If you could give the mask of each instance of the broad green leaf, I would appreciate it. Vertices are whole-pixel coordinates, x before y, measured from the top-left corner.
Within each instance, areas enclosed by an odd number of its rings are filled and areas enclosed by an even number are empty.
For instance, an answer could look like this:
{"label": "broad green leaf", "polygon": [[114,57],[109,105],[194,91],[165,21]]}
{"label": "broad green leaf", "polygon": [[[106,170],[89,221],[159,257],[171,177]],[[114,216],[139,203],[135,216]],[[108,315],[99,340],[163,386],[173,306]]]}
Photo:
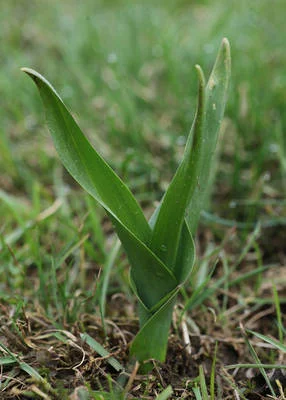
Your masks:
{"label": "broad green leaf", "polygon": [[179,243],[178,253],[175,266],[174,273],[179,283],[183,284],[187,279],[191,273],[195,262],[195,245],[190,229],[189,229],[187,221],[185,220],[183,225],[180,242]]}
{"label": "broad green leaf", "polygon": [[185,215],[192,234],[194,234],[207,191],[208,183],[214,156],[220,124],[223,116],[225,105],[230,73],[230,53],[228,40],[224,39],[206,88],[204,88],[204,78],[201,69],[197,67],[199,75],[199,96],[198,107],[193,126],[189,135],[183,159],[166,193],[163,198],[155,221],[151,218],[154,229],[150,246],[166,264],[169,268],[174,269],[184,217]]}
{"label": "broad green leaf", "polygon": [[200,163],[202,167],[197,177],[197,183],[193,192],[187,209],[186,218],[193,235],[196,230],[201,211],[205,205],[205,202],[208,196],[209,187],[209,183],[214,173],[216,164],[215,160],[216,148],[220,126],[222,121],[226,103],[230,77],[231,64],[230,51],[230,46],[227,39],[223,39],[218,55],[205,90],[206,104],[205,103],[206,111],[205,124],[203,145],[200,152]]}
{"label": "broad green leaf", "polygon": [[152,308],[164,297],[170,293],[173,289],[177,287],[177,281],[171,271],[170,272],[157,256],[143,243],[137,240],[128,230],[118,226],[117,231],[119,237],[127,253],[131,266],[131,276],[136,288],[136,293],[147,308]]}
{"label": "broad green leaf", "polygon": [[[173,295],[153,314],[151,312],[149,317],[145,318],[147,321],[141,328],[139,332],[134,339],[131,345],[130,354],[135,356],[138,361],[142,362],[151,359],[155,359],[163,362],[165,360],[170,324],[171,324],[173,307],[175,303],[178,291],[174,291]],[[146,363],[141,366],[140,370],[143,372],[148,372],[153,365],[150,363]]]}
{"label": "broad green leaf", "polygon": [[140,326],[143,326],[151,316],[152,315],[168,301],[173,295],[176,291],[177,293],[181,286],[182,285],[177,285],[162,297],[155,303],[151,306],[148,307],[147,305],[142,299],[139,294],[132,275],[132,269],[131,267],[129,279],[130,277],[130,285],[133,291],[136,295],[138,299],[138,304],[139,308],[138,310]]}
{"label": "broad green leaf", "polygon": [[[187,221],[185,218],[183,225],[182,230],[175,267],[173,272],[177,280],[180,285],[185,282],[192,271],[193,266],[195,261],[195,244]],[[156,223],[159,212],[161,205],[161,203],[156,209],[148,222],[152,230]]]}
{"label": "broad green leaf", "polygon": [[34,81],[38,88],[45,107],[47,123],[53,138],[54,143],[63,164],[77,182],[102,205],[114,218],[127,227],[130,231],[144,242],[149,239],[150,229],[142,210],[128,188],[114,172],[101,156],[96,152],[82,132],[66,107],[60,97],[50,83],[42,76],[37,72],[28,68],[22,68]]}
{"label": "broad green leaf", "polygon": [[203,131],[204,121],[204,101],[205,82],[203,72],[198,66],[197,68],[199,79],[199,97],[197,110],[195,118],[187,143],[183,159],[162,200],[153,231],[150,247],[158,256],[171,270],[175,268],[175,264],[181,232],[186,210],[190,196],[195,189],[197,183],[196,178],[201,167],[197,160],[202,145],[204,130]]}
{"label": "broad green leaf", "polygon": [[[174,274],[177,280],[180,285],[184,283],[190,274],[192,270],[195,260],[195,245],[190,229],[185,218],[183,225],[180,242],[179,244],[178,253],[174,270]],[[159,215],[160,205],[159,205],[149,220],[149,224],[152,230],[154,228],[158,215]]]}
{"label": "broad green leaf", "polygon": [[34,80],[38,88],[44,104],[46,112],[47,122],[60,158],[66,168],[85,190],[93,196],[106,210],[115,226],[119,237],[126,251],[132,266],[132,275],[139,294],[146,307],[152,307],[171,290],[178,285],[173,275],[158,258],[150,250],[145,244],[149,241],[151,230],[140,207],[127,187],[93,148],[85,137],[53,87],[38,73],[30,69],[22,69]]}

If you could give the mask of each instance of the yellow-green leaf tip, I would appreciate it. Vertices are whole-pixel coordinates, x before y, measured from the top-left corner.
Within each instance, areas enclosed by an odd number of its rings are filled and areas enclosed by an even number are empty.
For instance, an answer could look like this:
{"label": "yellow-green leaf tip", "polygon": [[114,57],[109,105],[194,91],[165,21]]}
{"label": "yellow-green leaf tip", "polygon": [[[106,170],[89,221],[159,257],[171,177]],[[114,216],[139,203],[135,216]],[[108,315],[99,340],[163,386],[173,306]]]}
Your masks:
{"label": "yellow-green leaf tip", "polygon": [[227,63],[229,64],[229,69],[230,67],[230,62],[231,58],[230,49],[230,44],[228,39],[227,38],[223,38],[222,42],[222,46],[224,50],[225,55]]}

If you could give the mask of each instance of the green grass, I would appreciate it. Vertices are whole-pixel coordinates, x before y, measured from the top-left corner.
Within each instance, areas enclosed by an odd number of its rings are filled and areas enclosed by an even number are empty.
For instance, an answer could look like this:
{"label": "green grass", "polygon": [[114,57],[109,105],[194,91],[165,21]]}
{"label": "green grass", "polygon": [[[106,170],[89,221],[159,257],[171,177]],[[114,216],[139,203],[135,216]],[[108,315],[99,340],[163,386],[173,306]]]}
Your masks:
{"label": "green grass", "polygon": [[[131,320],[127,342],[136,331],[134,299],[128,285],[128,262],[122,252],[111,254],[117,240],[101,209],[67,176],[59,162],[45,126],[41,103],[34,89],[20,71],[21,66],[32,66],[53,82],[94,145],[132,189],[149,217],[179,163],[195,109],[197,85],[194,64],[199,63],[208,75],[221,38],[228,37],[232,47],[232,80],[220,147],[221,155],[209,208],[202,218],[197,242],[199,255],[193,278],[197,283],[195,290],[188,287],[182,293],[177,317],[179,321],[183,310],[192,335],[196,325],[200,336],[222,339],[221,324],[230,337],[243,340],[238,328],[238,321],[252,323],[247,328],[277,341],[285,338],[285,278],[283,274],[285,235],[286,108],[285,47],[286,33],[284,21],[286,8],[284,0],[275,0],[272,7],[267,0],[239,3],[231,1],[175,2],[127,1],[86,1],[80,5],[74,1],[39,1],[14,0],[1,5],[1,55],[0,88],[1,94],[0,123],[0,308],[1,327],[5,326],[12,336],[1,333],[1,341],[20,362],[25,362],[41,374],[63,398],[73,390],[60,387],[60,379],[54,379],[45,364],[28,357],[27,336],[40,345],[36,336],[52,327],[69,331],[76,335],[86,330],[112,353],[114,339],[112,324],[126,319]],[[1,389],[5,395],[15,378],[27,383],[24,390],[34,390],[32,378],[13,364],[6,370]],[[245,396],[244,390],[227,373],[222,380],[218,362],[224,357],[221,341],[216,356],[215,392],[225,385]],[[255,350],[262,365],[280,365],[277,349],[257,346]],[[144,396],[162,392],[157,383],[162,384],[158,374],[132,384],[146,388]],[[236,342],[235,346],[246,355],[235,362],[229,361],[228,366],[257,363],[247,352],[247,343]],[[82,384],[108,392],[106,379],[101,375],[102,390],[88,375]],[[111,339],[105,341],[101,323],[100,306],[105,312],[105,330]],[[203,397],[198,368],[194,373],[198,387],[195,391]],[[208,393],[213,393],[209,375],[205,373]],[[254,321],[263,312],[269,312],[268,316]],[[173,330],[180,338],[180,323]],[[209,359],[215,354],[211,340]],[[262,224],[259,232],[254,230],[258,221]],[[45,339],[49,345],[58,345],[50,339]],[[38,385],[39,390],[49,393],[44,386]],[[123,349],[118,357],[124,364]],[[173,384],[174,397],[180,393]],[[254,336],[254,345],[260,340]]]}

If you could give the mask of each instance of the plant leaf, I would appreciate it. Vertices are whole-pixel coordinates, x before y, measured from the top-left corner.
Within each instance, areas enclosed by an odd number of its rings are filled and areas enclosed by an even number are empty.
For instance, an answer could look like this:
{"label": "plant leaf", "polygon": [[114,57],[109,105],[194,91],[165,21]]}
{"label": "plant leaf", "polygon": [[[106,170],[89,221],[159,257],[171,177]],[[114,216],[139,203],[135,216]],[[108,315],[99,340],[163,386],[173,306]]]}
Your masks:
{"label": "plant leaf", "polygon": [[[138,361],[142,362],[152,358],[163,362],[165,359],[170,325],[172,318],[172,311],[177,297],[178,289],[168,299],[154,314],[150,313],[145,316],[146,323],[143,325],[131,344],[130,354],[135,356]],[[139,368],[143,373],[149,371],[152,367],[152,363],[145,363]]]}
{"label": "plant leaf", "polygon": [[130,231],[144,242],[148,240],[150,233],[150,228],[141,209],[136,200],[128,188],[114,172],[101,156],[96,152],[82,132],[54,88],[44,77],[34,70],[26,68],[21,69],[30,76],[38,87],[41,97],[45,107],[47,123],[53,138],[54,143],[63,164],[77,182],[89,193],[118,221],[125,225]]}
{"label": "plant leaf", "polygon": [[167,266],[174,271],[177,278],[178,272],[175,261],[177,255],[183,222],[185,215],[192,234],[194,234],[207,192],[208,183],[213,163],[218,134],[225,107],[230,74],[230,50],[228,40],[224,38],[206,88],[204,82],[204,77],[201,69],[197,67],[199,78],[199,98],[197,111],[191,131],[189,135],[183,159],[170,185],[161,202],[159,209],[154,212],[155,216],[151,217],[151,223],[154,227],[151,243],[151,247]]}
{"label": "plant leaf", "polygon": [[199,79],[199,97],[197,111],[187,143],[183,159],[162,200],[153,231],[150,247],[167,266],[171,270],[175,268],[175,262],[181,234],[182,227],[186,210],[190,196],[195,189],[196,183],[196,177],[201,167],[197,160],[202,142],[203,138],[204,104],[205,79],[201,68],[197,67]]}
{"label": "plant leaf", "polygon": [[222,121],[226,103],[229,84],[231,67],[230,48],[228,40],[224,37],[220,49],[205,90],[206,103],[205,104],[206,110],[204,139],[200,153],[200,164],[203,165],[197,177],[197,184],[191,198],[187,209],[186,216],[191,233],[195,233],[200,215],[203,208],[209,192],[209,183],[214,175],[216,162],[215,161],[216,148],[220,126]]}
{"label": "plant leaf", "polygon": [[140,207],[127,187],[89,143],[55,90],[47,80],[34,70],[26,68],[22,69],[34,80],[38,88],[45,107],[48,126],[52,135],[54,143],[63,164],[74,178],[79,182],[81,186],[97,200],[106,210],[114,224],[119,237],[126,251],[132,266],[132,276],[139,295],[146,306],[151,308],[170,291],[176,287],[177,283],[173,275],[146,245],[151,235],[151,230]]}
{"label": "plant leaf", "polygon": [[131,266],[131,270],[130,275],[136,287],[136,293],[147,308],[151,309],[163,298],[170,293],[173,289],[177,287],[177,281],[171,271],[170,272],[161,261],[145,244],[141,242],[122,226],[117,226],[117,233],[127,253]]}
{"label": "plant leaf", "polygon": [[86,333],[81,333],[80,335],[82,340],[88,344],[91,348],[101,356],[103,357],[107,357],[107,361],[117,372],[122,371],[124,371],[124,367],[120,364],[120,362],[110,355],[110,353],[98,342],[89,335]]}
{"label": "plant leaf", "polygon": [[171,386],[171,385],[167,386],[156,398],[156,400],[165,400],[169,399],[169,397],[173,394],[173,390]]}
{"label": "plant leaf", "polygon": [[284,353],[286,353],[286,345],[276,340],[259,333],[256,332],[248,329],[246,329],[246,332],[253,334],[253,335],[262,340],[270,344],[276,348]]}
{"label": "plant leaf", "polygon": [[[172,311],[179,289],[188,276],[194,263],[195,252],[192,234],[202,206],[202,199],[205,194],[211,165],[211,161],[217,139],[218,130],[224,110],[230,63],[228,42],[224,40],[207,87],[201,69],[197,67],[199,78],[199,98],[197,112],[187,143],[183,159],[161,203],[148,224],[141,209],[130,191],[103,159],[91,146],[60,98],[48,81],[35,71],[26,68],[22,69],[36,82],[45,107],[48,124],[57,150],[64,165],[71,174],[81,185],[90,194],[104,207],[114,225],[132,266],[130,273],[131,284],[139,300],[141,329],[131,344],[131,353],[141,362],[147,359],[154,358],[161,361],[165,360],[169,329],[172,317]],[[150,369],[150,363],[143,366],[146,371]],[[197,197],[193,201],[194,193]],[[210,144],[206,143],[210,139]]]}
{"label": "plant leaf", "polygon": [[195,262],[195,245],[190,229],[186,220],[184,220],[178,251],[174,273],[178,281],[182,284],[185,282],[191,273]]}

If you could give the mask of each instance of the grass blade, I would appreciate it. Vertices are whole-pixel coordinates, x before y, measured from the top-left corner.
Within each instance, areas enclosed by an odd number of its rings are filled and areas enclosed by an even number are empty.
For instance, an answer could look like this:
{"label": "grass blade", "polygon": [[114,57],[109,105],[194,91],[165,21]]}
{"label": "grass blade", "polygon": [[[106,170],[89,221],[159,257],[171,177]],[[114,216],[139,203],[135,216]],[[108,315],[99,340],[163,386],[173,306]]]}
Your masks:
{"label": "grass blade", "polygon": [[121,245],[120,241],[118,240],[117,240],[112,250],[107,259],[103,269],[102,277],[99,292],[99,304],[102,324],[105,332],[105,330],[106,330],[104,318],[105,318],[105,310],[107,293],[109,281],[110,273],[111,275],[111,270],[114,265],[116,259],[118,255]]}
{"label": "grass blade", "polygon": [[[246,332],[242,326],[241,325],[241,330],[247,345],[251,354],[257,365],[262,365],[258,356],[254,348],[250,342],[247,336]],[[272,395],[275,397],[275,392],[270,381],[270,380],[263,367],[258,367],[259,370],[270,390]]]}
{"label": "grass blade", "polygon": [[215,348],[212,365],[211,369],[210,386],[210,398],[211,400],[215,400],[215,380],[216,366],[217,358],[218,342],[216,342],[215,347]]}
{"label": "grass blade", "polygon": [[200,387],[195,386],[197,387],[193,387],[192,389],[194,393],[196,400],[203,400],[202,395],[201,397],[201,392],[199,388]]}
{"label": "grass blade", "polygon": [[9,357],[5,356],[3,364],[0,361],[0,365],[4,365],[15,363],[18,364],[19,368],[25,372],[30,376],[36,381],[42,384],[44,388],[48,391],[54,394],[54,390],[46,379],[41,376],[35,369],[25,362],[22,361],[9,350],[4,344],[0,342],[0,347],[3,351],[9,355]]}
{"label": "grass blade", "polygon": [[207,400],[209,399],[208,392],[206,384],[205,375],[204,370],[202,365],[200,365],[199,368],[199,376],[200,386],[202,394],[202,396],[203,400]]}
{"label": "grass blade", "polygon": [[17,362],[13,357],[9,356],[10,357],[6,356],[8,357],[1,357],[0,360],[0,366],[11,365],[17,363]]}
{"label": "grass blade", "polygon": [[98,342],[89,335],[86,333],[84,333],[80,335],[82,340],[88,344],[93,350],[101,356],[103,357],[107,357],[107,362],[118,372],[123,371],[124,367],[120,364],[120,362],[110,355],[110,353]]}
{"label": "grass blade", "polygon": [[173,393],[172,387],[169,385],[166,389],[162,390],[164,391],[160,393],[156,398],[156,400],[165,400],[169,399],[169,398]]}
{"label": "grass blade", "polygon": [[277,318],[278,331],[278,335],[280,343],[283,343],[284,336],[283,327],[282,315],[281,310],[281,306],[278,292],[276,287],[273,283],[273,294],[276,312]]}
{"label": "grass blade", "polygon": [[246,332],[253,334],[253,335],[262,340],[272,345],[278,350],[284,352],[282,353],[286,353],[286,345],[276,340],[259,333],[253,331],[248,329],[246,329]]}
{"label": "grass blade", "polygon": [[253,368],[276,369],[286,369],[286,365],[278,364],[254,364],[247,363],[243,364],[238,364],[228,365],[223,368],[227,369],[246,368]]}

